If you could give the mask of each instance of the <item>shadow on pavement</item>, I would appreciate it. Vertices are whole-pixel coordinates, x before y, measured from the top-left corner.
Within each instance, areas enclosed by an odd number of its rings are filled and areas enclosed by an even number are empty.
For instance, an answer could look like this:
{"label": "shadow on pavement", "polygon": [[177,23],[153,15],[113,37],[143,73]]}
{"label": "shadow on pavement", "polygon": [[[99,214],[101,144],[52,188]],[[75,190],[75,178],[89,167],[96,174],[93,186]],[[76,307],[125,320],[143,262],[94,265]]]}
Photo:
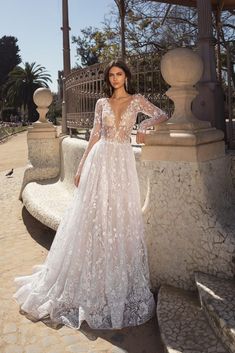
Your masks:
{"label": "shadow on pavement", "polygon": [[[89,340],[94,340],[99,337],[109,342],[113,345],[123,350],[123,353],[163,353],[164,349],[161,341],[159,329],[156,316],[146,323],[139,326],[120,329],[121,330],[95,330],[90,328],[86,322],[83,323],[79,332],[83,333]],[[116,351],[119,352],[119,350]]]}

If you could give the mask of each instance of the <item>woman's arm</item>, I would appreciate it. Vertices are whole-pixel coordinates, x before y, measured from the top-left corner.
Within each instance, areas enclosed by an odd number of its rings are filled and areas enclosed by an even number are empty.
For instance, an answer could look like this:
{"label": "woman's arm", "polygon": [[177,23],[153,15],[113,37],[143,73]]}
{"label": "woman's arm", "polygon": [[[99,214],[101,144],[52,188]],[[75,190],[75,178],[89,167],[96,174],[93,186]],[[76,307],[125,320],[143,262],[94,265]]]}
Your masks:
{"label": "woman's arm", "polygon": [[74,182],[76,186],[78,186],[83,166],[87,156],[89,153],[94,144],[100,139],[101,133],[101,124],[102,108],[102,104],[101,100],[96,101],[94,121],[89,140],[87,147],[80,161],[75,177]]}
{"label": "woman's arm", "polygon": [[141,122],[137,131],[136,140],[137,143],[144,143],[145,136],[147,128],[153,126],[162,122],[169,119],[168,115],[163,111],[159,108],[154,105],[141,95],[139,95],[139,102],[140,106],[139,107],[139,111],[146,115],[150,116],[150,118],[146,119]]}
{"label": "woman's arm", "polygon": [[168,115],[163,111],[159,108],[154,105],[144,97],[140,95],[139,97],[140,103],[140,112],[141,112],[146,115],[150,116],[150,118],[144,120],[140,123],[138,131],[142,133],[145,133],[147,128],[153,126],[162,122],[169,119]]}

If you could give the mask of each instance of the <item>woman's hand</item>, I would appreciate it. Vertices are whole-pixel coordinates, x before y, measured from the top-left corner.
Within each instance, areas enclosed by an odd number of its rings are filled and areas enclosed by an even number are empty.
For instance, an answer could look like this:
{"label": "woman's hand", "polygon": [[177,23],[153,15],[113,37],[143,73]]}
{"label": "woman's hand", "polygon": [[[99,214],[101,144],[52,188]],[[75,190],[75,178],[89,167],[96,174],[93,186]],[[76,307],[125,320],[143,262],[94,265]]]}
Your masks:
{"label": "woman's hand", "polygon": [[136,137],[136,143],[139,144],[146,142],[145,141],[145,133],[137,132]]}
{"label": "woman's hand", "polygon": [[74,183],[76,187],[78,187],[80,180],[80,175],[78,174],[76,174],[74,178]]}

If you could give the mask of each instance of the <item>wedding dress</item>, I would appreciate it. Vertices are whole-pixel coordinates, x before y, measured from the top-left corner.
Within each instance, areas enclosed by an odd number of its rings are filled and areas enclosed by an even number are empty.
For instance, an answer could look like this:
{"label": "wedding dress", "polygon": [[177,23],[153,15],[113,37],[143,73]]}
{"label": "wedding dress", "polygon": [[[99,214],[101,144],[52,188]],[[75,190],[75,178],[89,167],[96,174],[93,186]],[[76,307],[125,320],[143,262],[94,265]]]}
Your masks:
{"label": "wedding dress", "polygon": [[44,264],[36,267],[32,275],[15,278],[18,289],[14,296],[22,310],[34,318],[39,320],[49,316],[51,321],[57,324],[62,324],[79,329],[82,322],[85,319],[91,328],[102,329],[112,329],[139,325],[149,320],[155,314],[155,304],[150,285],[147,253],[144,238],[144,229],[141,208],[139,186],[134,155],[130,142],[130,137],[138,113],[141,112],[151,117],[143,121],[140,125],[139,131],[143,132],[146,128],[166,119],[166,115],[158,108],[153,105],[140,94],[132,95],[129,105],[123,113],[117,126],[114,112],[108,98],[99,99],[96,104],[94,123],[90,138],[89,145],[79,165],[81,172],[79,187],[75,189],[72,201],[66,210],[57,231],[56,235]]}

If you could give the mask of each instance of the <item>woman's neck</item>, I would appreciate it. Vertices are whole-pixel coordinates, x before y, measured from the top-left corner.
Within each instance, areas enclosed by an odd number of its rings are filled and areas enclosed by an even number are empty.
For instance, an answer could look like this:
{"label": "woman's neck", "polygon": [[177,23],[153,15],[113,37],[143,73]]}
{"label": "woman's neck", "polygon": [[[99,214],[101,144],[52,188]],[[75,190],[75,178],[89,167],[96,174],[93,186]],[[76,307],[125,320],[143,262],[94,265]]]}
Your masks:
{"label": "woman's neck", "polygon": [[125,98],[129,96],[129,95],[124,88],[119,88],[121,89],[115,89],[112,95],[112,98],[117,99]]}

